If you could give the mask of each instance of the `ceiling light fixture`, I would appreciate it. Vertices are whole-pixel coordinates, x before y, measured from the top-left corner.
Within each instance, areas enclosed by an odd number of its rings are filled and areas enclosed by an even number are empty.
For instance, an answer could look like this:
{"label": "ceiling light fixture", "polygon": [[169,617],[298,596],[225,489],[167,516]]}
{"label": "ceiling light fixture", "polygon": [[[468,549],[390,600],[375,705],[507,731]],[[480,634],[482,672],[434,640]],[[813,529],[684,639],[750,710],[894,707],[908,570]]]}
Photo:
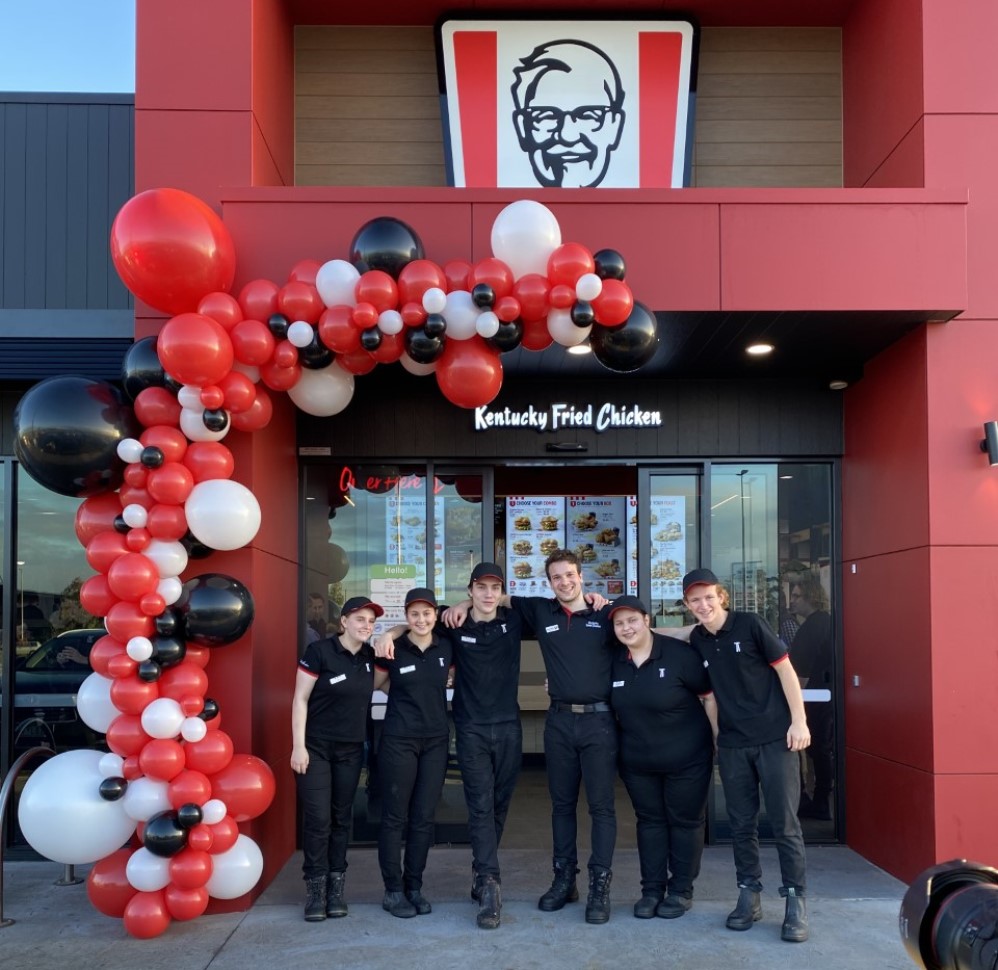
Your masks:
{"label": "ceiling light fixture", "polygon": [[583,343],[571,346],[567,348],[567,353],[574,355],[586,355],[591,353],[591,347],[588,341],[583,342]]}
{"label": "ceiling light fixture", "polygon": [[847,381],[840,379],[834,379],[829,382],[829,389],[837,391],[846,389],[849,385]]}
{"label": "ceiling light fixture", "polygon": [[775,348],[772,344],[760,342],[752,344],[746,347],[746,353],[755,356],[763,356],[772,353]]}

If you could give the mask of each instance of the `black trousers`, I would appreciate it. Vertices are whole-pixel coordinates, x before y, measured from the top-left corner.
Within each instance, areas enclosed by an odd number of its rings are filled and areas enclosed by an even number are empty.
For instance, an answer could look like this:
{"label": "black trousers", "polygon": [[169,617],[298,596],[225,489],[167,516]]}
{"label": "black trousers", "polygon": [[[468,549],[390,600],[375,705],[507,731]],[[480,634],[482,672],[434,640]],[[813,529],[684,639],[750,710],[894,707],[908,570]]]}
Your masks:
{"label": "black trousers", "polygon": [[[382,796],[382,813],[378,844],[379,864],[386,891],[419,890],[422,886],[422,877],[430,847],[434,840],[434,819],[445,776],[448,756],[448,736],[420,739],[382,735],[378,757]],[[405,838],[404,871],[400,862],[403,834]]]}
{"label": "black trousers", "polygon": [[343,872],[347,869],[346,852],[350,836],[353,805],[363,763],[364,743],[305,740],[309,756],[309,766],[304,774],[296,774],[296,783],[303,814],[302,839],[304,861],[303,874],[306,880],[332,872]]}
{"label": "black trousers", "polygon": [[621,765],[620,774],[630,797],[637,818],[637,839],[643,895],[659,896],[668,894],[692,898],[694,881],[699,874],[704,844],[707,800],[712,770],[712,761],[702,761],[675,772],[641,771]]}
{"label": "black trousers", "polygon": [[611,711],[580,714],[549,709],[546,716],[544,740],[549,790],[552,804],[553,860],[555,866],[577,866],[577,807],[581,783],[584,782],[591,820],[591,852],[588,865],[592,867],[611,868],[616,836],[614,789],[616,776],[617,742],[615,720]]}
{"label": "black trousers", "polygon": [[800,796],[799,754],[788,749],[784,738],[763,745],[739,748],[720,747],[718,751],[719,767],[731,828],[738,885],[757,891],[762,889],[758,839],[759,791],[761,787],[780,862],[782,879],[781,896],[790,888],[803,895],[806,888],[806,874],[804,844],[797,812]]}
{"label": "black trousers", "polygon": [[460,724],[456,726],[457,758],[461,772],[469,823],[469,835],[473,856],[473,867],[476,873],[500,877],[498,850],[522,761],[522,727],[519,720],[492,724]]}

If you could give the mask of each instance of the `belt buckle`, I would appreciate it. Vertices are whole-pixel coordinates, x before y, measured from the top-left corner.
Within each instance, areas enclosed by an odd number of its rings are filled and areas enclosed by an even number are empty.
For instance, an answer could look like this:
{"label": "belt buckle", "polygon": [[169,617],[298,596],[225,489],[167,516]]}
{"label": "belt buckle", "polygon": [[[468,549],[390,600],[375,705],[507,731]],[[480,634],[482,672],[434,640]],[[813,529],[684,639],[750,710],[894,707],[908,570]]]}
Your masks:
{"label": "belt buckle", "polygon": [[586,712],[586,705],[582,704],[571,704],[570,707],[572,713],[581,714]]}

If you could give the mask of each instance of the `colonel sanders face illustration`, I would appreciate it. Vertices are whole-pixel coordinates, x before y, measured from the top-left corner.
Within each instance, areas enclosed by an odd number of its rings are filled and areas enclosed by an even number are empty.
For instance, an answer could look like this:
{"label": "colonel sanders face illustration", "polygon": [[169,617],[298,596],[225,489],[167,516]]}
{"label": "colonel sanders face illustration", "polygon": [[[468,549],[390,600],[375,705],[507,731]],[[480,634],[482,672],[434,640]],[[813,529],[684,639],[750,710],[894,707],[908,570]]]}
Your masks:
{"label": "colonel sanders face illustration", "polygon": [[606,175],[612,153],[620,142],[625,116],[622,106],[624,95],[617,69],[605,54],[594,46],[581,41],[560,40],[538,46],[514,68],[515,81],[511,89],[515,109],[513,117],[520,146],[527,154],[538,184],[547,187],[597,187]]}

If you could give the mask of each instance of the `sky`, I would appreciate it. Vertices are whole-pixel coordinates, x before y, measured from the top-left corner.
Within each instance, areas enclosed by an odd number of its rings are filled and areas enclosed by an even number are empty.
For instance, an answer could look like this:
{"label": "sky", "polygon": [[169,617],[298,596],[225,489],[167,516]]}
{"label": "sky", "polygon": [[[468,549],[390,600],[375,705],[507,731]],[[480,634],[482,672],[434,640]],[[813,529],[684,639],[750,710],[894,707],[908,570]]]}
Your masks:
{"label": "sky", "polygon": [[0,0],[0,92],[37,92],[134,93],[135,0]]}

